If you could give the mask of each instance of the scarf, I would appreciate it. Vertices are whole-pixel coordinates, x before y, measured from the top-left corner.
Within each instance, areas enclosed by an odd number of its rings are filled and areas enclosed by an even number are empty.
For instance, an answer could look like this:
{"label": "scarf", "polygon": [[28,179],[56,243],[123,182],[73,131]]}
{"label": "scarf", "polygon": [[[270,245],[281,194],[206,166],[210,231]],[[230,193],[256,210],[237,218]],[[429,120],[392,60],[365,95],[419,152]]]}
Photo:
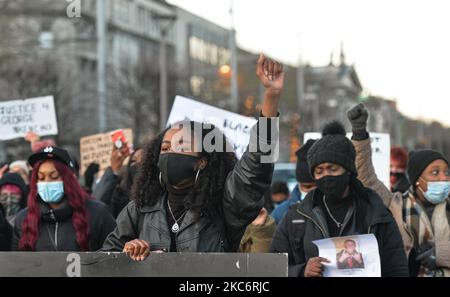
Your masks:
{"label": "scarf", "polygon": [[[450,226],[446,212],[447,206],[450,202],[449,197],[443,202],[435,206],[430,220],[424,208],[416,198],[411,187],[404,195],[405,201],[404,199],[403,215],[408,228],[408,229],[412,231],[414,238],[414,247],[417,248],[425,243],[432,243],[436,240],[441,241],[446,241],[450,240]],[[421,266],[419,270],[419,276],[450,276],[450,269],[444,268],[439,268],[434,271],[430,271]]]}

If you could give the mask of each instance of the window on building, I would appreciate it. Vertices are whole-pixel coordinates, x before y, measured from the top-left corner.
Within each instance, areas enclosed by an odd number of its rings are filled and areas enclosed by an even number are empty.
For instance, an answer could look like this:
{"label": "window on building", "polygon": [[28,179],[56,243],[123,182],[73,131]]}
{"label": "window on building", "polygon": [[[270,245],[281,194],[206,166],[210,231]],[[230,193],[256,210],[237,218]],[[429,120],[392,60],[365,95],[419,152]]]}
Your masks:
{"label": "window on building", "polygon": [[193,75],[195,76],[191,76],[190,81],[191,90],[193,95],[196,96],[200,96],[202,93],[203,87],[204,89],[205,80],[203,77]]}
{"label": "window on building", "polygon": [[138,29],[139,31],[144,33],[146,32],[147,24],[147,10],[145,7],[139,6],[138,9]]}
{"label": "window on building", "polygon": [[189,40],[189,52],[191,58],[214,66],[218,66],[226,64],[229,64],[230,57],[230,53],[228,49],[219,46],[213,43],[204,40],[195,36],[191,36]]}
{"label": "window on building", "polygon": [[131,8],[130,5],[131,5],[129,0],[116,0],[112,3],[115,3],[115,16],[118,21],[126,23],[129,23],[130,17]]}

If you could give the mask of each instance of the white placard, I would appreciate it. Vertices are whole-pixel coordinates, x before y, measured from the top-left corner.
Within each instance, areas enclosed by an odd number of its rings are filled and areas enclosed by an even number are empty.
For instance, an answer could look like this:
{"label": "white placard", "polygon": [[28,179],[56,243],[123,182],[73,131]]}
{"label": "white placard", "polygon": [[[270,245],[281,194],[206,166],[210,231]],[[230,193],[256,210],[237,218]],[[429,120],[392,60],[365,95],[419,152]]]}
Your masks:
{"label": "white placard", "polygon": [[40,136],[49,135],[54,135],[58,134],[57,123],[53,96],[34,98],[23,100],[17,100],[0,102],[0,140],[6,140],[23,137],[30,131],[34,132]]}
{"label": "white placard", "polygon": [[377,240],[373,234],[366,234],[362,235],[355,235],[343,237],[337,237],[314,241],[313,242],[319,248],[319,256],[328,259],[331,263],[321,263],[324,265],[323,276],[326,277],[381,277],[381,264]]}
{"label": "white placard", "polygon": [[244,116],[212,106],[190,99],[180,96],[176,96],[173,106],[168,119],[167,126],[174,124],[179,121],[188,120],[212,124],[221,130],[233,146],[237,156],[239,158],[243,155],[249,143],[251,128],[257,123],[256,119]]}
{"label": "white placard", "polygon": [[[369,133],[371,141],[372,155],[372,162],[374,166],[375,172],[379,180],[383,182],[388,189],[390,189],[390,135],[386,133]],[[304,134],[304,143],[310,139],[317,139],[321,138],[321,133],[315,132],[308,132]],[[347,137],[351,140],[352,133],[347,133]]]}

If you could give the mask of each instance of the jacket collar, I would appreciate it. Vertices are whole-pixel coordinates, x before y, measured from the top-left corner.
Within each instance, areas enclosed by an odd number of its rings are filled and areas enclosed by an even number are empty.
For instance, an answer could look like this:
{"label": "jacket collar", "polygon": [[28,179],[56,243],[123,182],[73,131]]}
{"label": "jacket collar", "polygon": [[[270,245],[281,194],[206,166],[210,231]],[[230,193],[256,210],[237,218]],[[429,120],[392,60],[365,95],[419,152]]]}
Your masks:
{"label": "jacket collar", "polygon": [[64,198],[60,205],[57,209],[53,209],[47,204],[43,202],[40,202],[40,206],[41,216],[42,220],[48,222],[60,222],[68,220],[72,217],[73,210],[72,209],[69,205],[67,201],[67,198]]}
{"label": "jacket collar", "polygon": [[291,205],[301,201],[301,200],[305,198],[304,196],[303,198],[299,188],[298,184],[297,184],[292,191],[290,201],[291,201]]}
{"label": "jacket collar", "polygon": [[[165,207],[167,196],[168,195],[164,194],[158,200],[158,202],[153,205],[149,206],[150,205],[145,205],[140,208],[140,212],[143,213],[161,212],[161,220],[162,218],[167,226],[166,213],[166,209]],[[179,234],[184,230],[186,229],[196,222],[197,222],[196,217],[193,211],[192,210],[188,210],[181,223],[179,232],[177,233]]]}
{"label": "jacket collar", "polygon": [[[379,223],[385,223],[390,221],[390,215],[387,209],[382,202],[380,197],[375,192],[371,190],[366,188],[366,193],[354,193],[355,197],[354,196],[355,206],[354,211],[359,217],[363,218],[367,226],[372,226]],[[323,193],[319,189],[315,189],[308,194],[301,203],[299,203],[297,207],[300,211],[305,213],[310,216],[317,219],[317,211],[312,211],[318,204],[320,198],[323,197]]]}
{"label": "jacket collar", "polygon": [[153,205],[144,205],[141,207],[140,208],[140,213],[149,213],[158,211],[162,211],[163,209],[163,203],[164,199],[159,199],[158,202]]}

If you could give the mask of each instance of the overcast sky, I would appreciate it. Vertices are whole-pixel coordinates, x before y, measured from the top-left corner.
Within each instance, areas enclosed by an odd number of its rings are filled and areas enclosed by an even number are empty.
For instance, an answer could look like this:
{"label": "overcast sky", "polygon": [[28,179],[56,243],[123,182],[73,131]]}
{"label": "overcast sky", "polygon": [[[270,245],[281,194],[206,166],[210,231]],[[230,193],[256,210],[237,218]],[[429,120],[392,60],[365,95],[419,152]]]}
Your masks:
{"label": "overcast sky", "polygon": [[[257,52],[263,51],[276,58],[288,63],[297,64],[301,48],[303,59],[313,65],[323,65],[329,62],[331,51],[335,51],[335,61],[338,61],[341,41],[343,40],[347,61],[354,64],[364,87],[372,94],[397,100],[399,109],[410,117],[439,120],[450,127],[450,1],[445,0],[281,0],[234,0],[234,23],[237,34],[237,42],[240,47]],[[168,0],[172,3],[225,27],[230,27],[231,21],[229,11],[231,0]]]}

